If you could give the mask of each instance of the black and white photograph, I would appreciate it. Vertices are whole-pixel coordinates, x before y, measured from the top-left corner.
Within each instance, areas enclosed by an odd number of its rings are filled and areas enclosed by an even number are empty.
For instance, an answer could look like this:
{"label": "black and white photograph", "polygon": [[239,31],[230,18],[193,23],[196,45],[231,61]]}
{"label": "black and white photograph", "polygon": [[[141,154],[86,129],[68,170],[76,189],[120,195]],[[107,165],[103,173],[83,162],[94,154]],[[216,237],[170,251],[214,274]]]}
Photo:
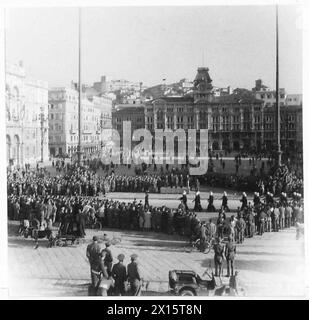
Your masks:
{"label": "black and white photograph", "polygon": [[297,1],[286,3],[272,1],[252,4],[210,4],[201,2],[195,5],[189,3],[144,5],[82,4],[35,6],[1,6],[1,64],[1,191],[1,295],[7,299],[77,298],[90,299],[94,297],[140,299],[150,296],[171,299],[219,299],[306,298],[308,293],[304,209],[305,205],[304,144],[306,129],[303,107],[303,41],[304,35],[303,6]]}

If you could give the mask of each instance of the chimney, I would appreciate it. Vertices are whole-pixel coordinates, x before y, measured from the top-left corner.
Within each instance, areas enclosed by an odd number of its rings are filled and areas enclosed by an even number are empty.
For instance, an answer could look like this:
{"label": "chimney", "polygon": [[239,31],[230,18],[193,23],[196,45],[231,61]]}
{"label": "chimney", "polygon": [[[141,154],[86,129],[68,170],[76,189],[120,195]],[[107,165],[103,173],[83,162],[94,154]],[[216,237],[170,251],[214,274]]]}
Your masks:
{"label": "chimney", "polygon": [[262,87],[262,81],[263,80],[259,79],[255,81],[255,85],[256,83],[255,87],[257,91],[260,91]]}
{"label": "chimney", "polygon": [[101,76],[100,92],[101,93],[105,93],[106,91],[106,76]]}

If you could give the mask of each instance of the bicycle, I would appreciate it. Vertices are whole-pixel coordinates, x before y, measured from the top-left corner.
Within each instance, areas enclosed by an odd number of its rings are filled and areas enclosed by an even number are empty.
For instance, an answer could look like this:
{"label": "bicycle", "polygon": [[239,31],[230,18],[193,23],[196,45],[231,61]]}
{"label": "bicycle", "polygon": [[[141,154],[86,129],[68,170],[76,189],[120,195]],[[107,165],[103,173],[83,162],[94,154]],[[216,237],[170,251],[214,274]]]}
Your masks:
{"label": "bicycle", "polygon": [[104,233],[103,236],[102,241],[109,242],[113,245],[117,245],[117,244],[121,243],[122,239],[120,235],[120,237],[115,237],[113,233],[113,237],[111,238],[108,237],[106,233]]}
{"label": "bicycle", "polygon": [[213,238],[209,240],[210,239],[206,239],[204,243],[205,244],[201,244],[201,240],[199,237],[198,239],[192,242],[191,241],[192,250],[196,249],[204,253],[204,254],[208,254],[212,249],[213,251],[214,244],[214,240]]}

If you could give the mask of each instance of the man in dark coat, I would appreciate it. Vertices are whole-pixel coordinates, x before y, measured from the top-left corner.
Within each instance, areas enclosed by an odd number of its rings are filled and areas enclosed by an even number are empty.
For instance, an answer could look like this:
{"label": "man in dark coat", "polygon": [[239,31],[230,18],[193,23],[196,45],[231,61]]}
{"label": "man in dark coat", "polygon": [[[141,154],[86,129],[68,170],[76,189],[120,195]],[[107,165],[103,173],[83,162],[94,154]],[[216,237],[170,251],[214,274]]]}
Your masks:
{"label": "man in dark coat", "polygon": [[78,212],[76,217],[76,221],[78,226],[79,232],[79,236],[83,238],[84,238],[86,234],[85,232],[86,218],[86,214],[82,212],[82,205],[80,201],[79,201],[77,206],[76,207],[76,211]]}
{"label": "man in dark coat", "polygon": [[91,279],[93,288],[97,288],[101,278],[101,273],[107,278],[108,276],[104,267],[104,264],[102,258],[102,251],[100,246],[98,243],[98,239],[95,235],[93,238],[93,242],[87,246],[86,253],[86,255],[89,261],[90,265]]}
{"label": "man in dark coat", "polygon": [[200,192],[198,191],[197,190],[195,197],[196,198],[192,201],[195,203],[194,207],[194,211],[200,211],[198,212],[202,211],[201,200],[200,196]]}
{"label": "man in dark coat", "polygon": [[126,268],[123,263],[125,257],[123,254],[119,254],[118,257],[119,262],[114,265],[112,269],[112,276],[115,281],[114,288],[114,295],[117,296],[124,296],[125,294],[125,282],[127,278],[127,275]]}
{"label": "man in dark coat", "polygon": [[132,297],[133,296],[140,296],[141,292],[141,276],[138,265],[136,261],[137,260],[137,256],[138,255],[134,254],[132,255],[131,256],[131,262],[132,263],[128,264],[127,269],[128,280],[130,284],[130,289]]}
{"label": "man in dark coat", "polygon": [[228,202],[227,193],[224,191],[222,199],[222,209],[226,211],[229,211]]}
{"label": "man in dark coat", "polygon": [[111,276],[112,270],[112,264],[113,260],[112,253],[109,247],[110,247],[111,243],[109,241],[105,243],[106,248],[102,250],[107,254],[105,254],[104,263],[105,267],[107,268],[107,272],[109,276]]}
{"label": "man in dark coat", "polygon": [[149,193],[147,190],[145,193],[145,208],[148,208],[149,206]]}
{"label": "man in dark coat", "polygon": [[186,211],[190,210],[189,209],[187,203],[187,198],[186,191],[183,191],[183,194],[181,198],[180,199],[183,203]]}
{"label": "man in dark coat", "polygon": [[241,199],[240,201],[242,202],[241,210],[240,208],[241,211],[245,209],[246,208],[247,208],[248,203],[247,196],[245,192],[244,191]]}
{"label": "man in dark coat", "polygon": [[213,203],[214,203],[214,198],[213,193],[211,190],[210,193],[208,200],[208,204],[207,211],[210,212],[215,212],[216,210]]}
{"label": "man in dark coat", "polygon": [[261,202],[260,197],[258,192],[256,192],[255,191],[253,200],[254,206],[254,207],[258,206],[260,203]]}

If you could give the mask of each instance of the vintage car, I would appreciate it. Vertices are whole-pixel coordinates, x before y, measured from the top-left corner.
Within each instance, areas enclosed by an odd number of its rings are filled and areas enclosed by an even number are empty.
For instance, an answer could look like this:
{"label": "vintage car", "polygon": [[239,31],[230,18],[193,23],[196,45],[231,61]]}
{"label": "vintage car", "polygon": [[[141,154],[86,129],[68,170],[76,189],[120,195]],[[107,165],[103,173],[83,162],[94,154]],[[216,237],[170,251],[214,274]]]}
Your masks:
{"label": "vintage car", "polygon": [[207,274],[207,279],[203,279],[195,272],[191,270],[171,270],[168,275],[169,281],[169,285],[170,293],[174,295],[185,296],[226,296],[243,295],[244,291],[241,287],[238,294],[233,288],[230,288],[230,277],[224,278],[215,277],[213,273],[206,270],[206,271],[203,275]]}

